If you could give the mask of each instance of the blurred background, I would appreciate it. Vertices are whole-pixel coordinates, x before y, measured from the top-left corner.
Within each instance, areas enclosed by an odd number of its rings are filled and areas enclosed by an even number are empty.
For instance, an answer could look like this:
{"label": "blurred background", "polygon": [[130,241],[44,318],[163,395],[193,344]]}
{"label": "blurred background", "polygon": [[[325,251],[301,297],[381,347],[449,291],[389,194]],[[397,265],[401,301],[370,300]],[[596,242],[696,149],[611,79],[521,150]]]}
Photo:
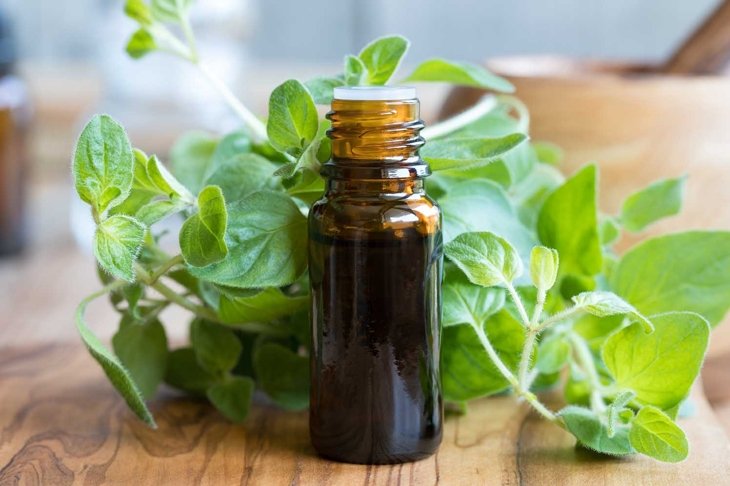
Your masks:
{"label": "blurred background", "polygon": [[[665,59],[719,2],[715,0],[619,0],[598,2],[523,0],[513,2],[474,0],[329,1],[325,0],[200,0],[192,15],[203,55],[255,112],[264,113],[269,91],[284,79],[338,71],[344,54],[357,52],[367,41],[386,33],[401,33],[413,41],[406,63],[410,65],[437,56],[479,62],[491,57],[512,54],[560,54],[569,56],[658,62]],[[193,69],[176,60],[155,54],[139,61],[129,60],[122,49],[135,24],[122,14],[122,0],[0,0],[0,6],[9,16],[17,42],[18,72],[28,84],[35,111],[30,147],[34,178],[65,176],[74,136],[85,113],[104,110],[121,119],[134,133],[149,134],[151,126],[157,133],[153,140],[135,139],[136,144],[154,151],[170,146],[170,137],[181,125],[218,130],[223,109],[218,98]],[[437,91],[423,107],[427,115],[437,109],[439,100]]]}

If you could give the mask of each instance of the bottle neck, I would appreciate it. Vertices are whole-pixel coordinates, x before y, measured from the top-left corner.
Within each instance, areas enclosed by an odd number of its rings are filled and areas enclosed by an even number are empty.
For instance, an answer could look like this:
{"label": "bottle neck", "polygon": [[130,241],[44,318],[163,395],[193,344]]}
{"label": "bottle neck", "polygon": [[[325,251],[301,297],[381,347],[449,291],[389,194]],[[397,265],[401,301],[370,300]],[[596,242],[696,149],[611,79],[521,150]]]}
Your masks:
{"label": "bottle neck", "polygon": [[357,194],[364,195],[390,196],[405,197],[416,194],[425,195],[424,179],[420,177],[414,177],[412,178],[378,179],[331,178],[328,178],[326,184],[326,192],[331,195],[353,195]]}
{"label": "bottle neck", "polygon": [[384,180],[399,179],[417,179],[429,175],[428,165],[418,155],[419,148],[425,143],[419,132],[425,127],[419,117],[419,104],[417,99],[390,101],[368,100],[341,100],[335,99],[332,104],[332,110],[326,115],[333,125],[327,133],[332,142],[332,159],[323,166],[323,176],[332,179]]}

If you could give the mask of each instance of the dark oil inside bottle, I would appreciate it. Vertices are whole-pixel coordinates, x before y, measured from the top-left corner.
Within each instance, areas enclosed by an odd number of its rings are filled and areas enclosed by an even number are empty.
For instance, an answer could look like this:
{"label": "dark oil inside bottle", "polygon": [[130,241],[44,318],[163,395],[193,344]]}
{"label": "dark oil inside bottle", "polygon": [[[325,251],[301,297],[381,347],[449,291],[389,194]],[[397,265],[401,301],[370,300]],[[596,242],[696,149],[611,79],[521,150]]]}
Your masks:
{"label": "dark oil inside bottle", "polygon": [[310,434],[313,446],[324,457],[345,462],[374,464],[407,462],[434,454],[441,441],[443,416],[438,363],[440,335],[440,291],[442,259],[441,221],[438,206],[425,195],[423,180],[429,169],[417,153],[424,140],[418,134],[423,125],[418,118],[418,100],[353,101],[335,99],[330,113],[333,159],[322,168],[328,185],[324,197],[313,205],[309,214],[309,266],[312,297],[312,350],[311,361]]}
{"label": "dark oil inside bottle", "polygon": [[311,418],[312,442],[323,455],[348,462],[387,463],[416,460],[434,453],[441,440],[441,400],[439,390],[438,363],[432,351],[438,349],[439,331],[438,327],[441,244],[439,235],[423,235],[410,228],[397,236],[387,233],[370,238],[353,240],[323,237],[315,233],[310,234],[313,295],[318,313],[313,319],[321,327],[313,344],[321,355],[312,376],[315,381],[311,400]]}

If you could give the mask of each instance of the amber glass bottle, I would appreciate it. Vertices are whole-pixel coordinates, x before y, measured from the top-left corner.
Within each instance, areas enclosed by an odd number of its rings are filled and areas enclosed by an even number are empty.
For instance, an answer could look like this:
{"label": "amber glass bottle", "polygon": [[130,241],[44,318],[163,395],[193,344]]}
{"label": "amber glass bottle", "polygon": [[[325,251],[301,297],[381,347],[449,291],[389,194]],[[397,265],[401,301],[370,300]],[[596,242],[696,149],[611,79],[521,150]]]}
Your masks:
{"label": "amber glass bottle", "polygon": [[443,416],[439,374],[439,358],[442,257],[441,218],[438,206],[424,193],[424,178],[430,171],[417,152],[424,142],[419,133],[423,125],[419,118],[419,104],[413,88],[335,88],[335,98],[328,116],[331,121],[332,160],[325,164],[322,172],[327,181],[324,197],[312,206],[309,216],[309,262],[312,297],[312,332],[310,430],[313,446],[322,456],[345,462],[379,464],[411,461],[430,456],[441,442]]}

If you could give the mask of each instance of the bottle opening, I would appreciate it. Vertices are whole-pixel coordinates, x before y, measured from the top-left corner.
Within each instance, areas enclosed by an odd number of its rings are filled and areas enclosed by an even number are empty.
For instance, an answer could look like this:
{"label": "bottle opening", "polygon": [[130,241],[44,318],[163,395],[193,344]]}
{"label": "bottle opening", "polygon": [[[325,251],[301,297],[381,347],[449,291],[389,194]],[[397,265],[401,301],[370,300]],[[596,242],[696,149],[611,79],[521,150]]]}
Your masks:
{"label": "bottle opening", "polygon": [[391,101],[410,100],[416,98],[416,90],[414,87],[402,86],[356,86],[352,87],[334,87],[334,99],[339,100],[364,101]]}

